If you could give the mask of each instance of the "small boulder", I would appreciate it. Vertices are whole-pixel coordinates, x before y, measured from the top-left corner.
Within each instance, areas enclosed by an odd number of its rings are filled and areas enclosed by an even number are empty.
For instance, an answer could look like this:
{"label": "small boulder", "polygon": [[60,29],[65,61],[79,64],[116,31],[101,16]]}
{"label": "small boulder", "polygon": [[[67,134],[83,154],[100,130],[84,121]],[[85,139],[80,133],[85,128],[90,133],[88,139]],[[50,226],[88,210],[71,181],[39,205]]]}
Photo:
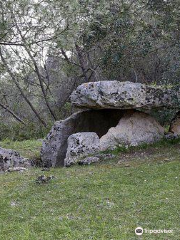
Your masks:
{"label": "small boulder", "polygon": [[76,163],[82,159],[82,158],[87,156],[98,152],[100,148],[100,141],[98,135],[94,132],[83,132],[79,133],[73,134],[68,138],[68,146],[65,161],[64,159],[64,164],[65,166],[69,166]]}
{"label": "small boulder", "polygon": [[163,138],[164,134],[164,130],[162,126],[152,117],[146,113],[130,110],[121,118],[117,126],[109,129],[108,133],[100,138],[100,147],[101,151],[104,151],[108,149],[113,149],[118,146],[136,146],[145,143],[152,143],[159,140]]}
{"label": "small boulder", "polygon": [[30,161],[26,158],[21,157],[19,153],[13,150],[9,149],[0,148],[0,171],[5,171],[11,168],[25,167],[25,168],[30,166],[31,165]]}
{"label": "small boulder", "polygon": [[44,175],[40,175],[40,177],[39,175],[35,181],[37,184],[43,184],[47,183],[56,177],[52,176],[48,176],[48,177]]}
{"label": "small boulder", "polygon": [[21,167],[10,167],[5,171],[8,172],[23,172],[29,170],[27,168]]}
{"label": "small boulder", "polygon": [[179,138],[178,134],[175,134],[171,132],[169,132],[165,134],[164,138],[167,140],[174,140],[178,138]]}
{"label": "small boulder", "polygon": [[79,165],[90,165],[90,164],[99,162],[100,159],[97,157],[95,157],[91,156],[93,157],[86,157],[78,162]]}
{"label": "small boulder", "polygon": [[107,154],[103,153],[99,153],[94,156],[97,157],[101,160],[103,161],[106,160],[114,159],[116,156],[114,154],[108,153]]}
{"label": "small boulder", "polygon": [[173,119],[170,126],[170,130],[168,130],[176,136],[179,136],[180,134],[180,110]]}

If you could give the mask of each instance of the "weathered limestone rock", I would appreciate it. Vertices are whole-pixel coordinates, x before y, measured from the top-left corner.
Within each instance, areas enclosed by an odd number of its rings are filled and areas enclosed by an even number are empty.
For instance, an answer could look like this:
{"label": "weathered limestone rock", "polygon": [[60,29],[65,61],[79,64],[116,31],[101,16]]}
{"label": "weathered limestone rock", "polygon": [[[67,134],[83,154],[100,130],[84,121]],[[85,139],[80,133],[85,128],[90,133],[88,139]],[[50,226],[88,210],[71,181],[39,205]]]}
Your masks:
{"label": "weathered limestone rock", "polygon": [[71,135],[68,139],[68,146],[66,156],[64,163],[65,166],[71,166],[71,165],[76,163],[82,159],[83,156],[83,158],[91,154],[97,153],[100,149],[100,141],[98,135],[94,132],[80,132],[82,133],[78,133]]}
{"label": "weathered limestone rock", "polygon": [[10,167],[5,171],[8,172],[23,172],[29,170],[27,168],[21,167]]}
{"label": "weathered limestone rock", "polygon": [[145,143],[152,143],[161,139],[164,135],[164,130],[156,120],[152,117],[145,113],[140,112],[131,110],[129,110],[120,120],[117,126],[116,127],[110,128],[106,135],[102,136],[100,140],[100,147],[102,151],[109,149],[112,149],[117,146],[126,146],[124,145],[132,146],[136,146]]}
{"label": "weathered limestone rock", "polygon": [[86,157],[83,159],[79,161],[78,162],[79,165],[89,165],[93,163],[96,163],[100,161],[100,158],[91,156],[90,157]]}
{"label": "weathered limestone rock", "polygon": [[29,160],[26,158],[21,157],[19,153],[13,150],[9,149],[0,148],[0,171],[5,171],[11,168],[18,167],[29,167],[31,165]]}
{"label": "weathered limestone rock", "polygon": [[154,87],[139,83],[126,82],[112,81],[101,81],[95,82],[85,83],[81,85],[72,93],[71,98],[71,102],[77,107],[81,108],[100,109],[141,109],[148,110],[153,108],[170,107],[174,105],[170,90],[166,90],[159,87]]}
{"label": "weathered limestone rock", "polygon": [[176,115],[174,119],[172,121],[170,126],[170,130],[169,131],[173,133],[175,136],[179,136],[180,134],[180,110]]}
{"label": "weathered limestone rock", "polygon": [[113,154],[109,153],[97,153],[99,154],[95,154],[94,157],[96,157],[100,159],[101,161],[108,160],[116,158],[117,157]]}
{"label": "weathered limestone rock", "polygon": [[179,138],[178,134],[175,134],[171,132],[168,132],[167,134],[166,132],[164,138],[167,140],[174,140],[178,138]]}
{"label": "weathered limestone rock", "polygon": [[41,158],[43,162],[44,166],[48,167],[53,166],[53,167],[58,166],[64,166],[64,160],[66,156],[67,148],[67,140],[69,136],[75,133],[82,132],[96,132],[99,137],[101,137],[106,134],[109,128],[117,125],[120,119],[123,115],[124,111],[118,110],[106,109],[108,110],[89,110],[81,112],[76,113],[72,115],[68,118],[62,121],[57,121],[52,128],[50,132],[47,136],[43,143],[41,151]]}
{"label": "weathered limestone rock", "polygon": [[[112,81],[103,81],[101,82],[86,83],[79,86],[71,95],[71,100],[74,106],[84,109],[94,109],[92,110],[85,110],[74,114],[65,120],[56,122],[47,137],[43,142],[41,153],[41,157],[44,165],[44,167],[57,166],[64,166],[64,158],[65,160],[68,145],[67,142],[69,136],[79,132],[95,132],[101,140],[100,139],[102,150],[119,145],[138,145],[144,143],[150,143],[162,138],[164,134],[164,130],[155,119],[144,113],[140,112],[135,112],[131,109],[141,110],[147,112],[153,108],[176,107],[174,100],[174,92],[158,87],[149,86],[139,83]],[[130,108],[132,112],[130,113]]]}

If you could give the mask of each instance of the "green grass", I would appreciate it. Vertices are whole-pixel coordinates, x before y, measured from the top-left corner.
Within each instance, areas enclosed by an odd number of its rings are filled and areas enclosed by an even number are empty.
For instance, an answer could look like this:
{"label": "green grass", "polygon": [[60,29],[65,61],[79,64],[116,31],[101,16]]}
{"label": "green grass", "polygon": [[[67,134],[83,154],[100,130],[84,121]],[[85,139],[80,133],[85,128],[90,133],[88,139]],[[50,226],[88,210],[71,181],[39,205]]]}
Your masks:
{"label": "green grass", "polygon": [[31,159],[35,159],[40,157],[40,151],[42,144],[43,143],[39,140],[32,140],[18,141],[14,141],[7,140],[0,142],[0,147],[6,148],[8,149],[12,149],[17,151],[24,157]]}
{"label": "green grass", "polygon": [[[50,183],[43,185],[37,185],[34,180],[40,175],[44,173],[39,169],[33,169],[23,173],[12,173],[0,174],[0,240],[69,240],[104,239],[123,240],[146,239],[150,240],[157,239],[171,239],[178,240],[180,235],[180,227],[179,223],[180,211],[180,143],[166,143],[144,149],[132,149],[128,152],[119,152],[114,159],[91,166],[76,166],[69,168],[53,169],[49,172],[45,173],[47,176],[52,175],[56,176]],[[136,236],[134,230],[138,225],[145,229],[172,229],[174,234],[144,234],[140,237]],[[14,146],[23,153],[29,155],[30,146],[32,148],[32,154],[38,150],[39,142],[33,142],[31,146],[30,142],[20,143],[9,143],[9,147]]]}

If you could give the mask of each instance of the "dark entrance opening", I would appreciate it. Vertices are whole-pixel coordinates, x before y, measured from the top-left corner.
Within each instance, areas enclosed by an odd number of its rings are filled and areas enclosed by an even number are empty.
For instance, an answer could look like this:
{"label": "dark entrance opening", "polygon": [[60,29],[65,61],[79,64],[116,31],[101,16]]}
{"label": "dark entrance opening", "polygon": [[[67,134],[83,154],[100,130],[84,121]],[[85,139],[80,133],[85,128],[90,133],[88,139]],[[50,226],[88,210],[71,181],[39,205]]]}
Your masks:
{"label": "dark entrance opening", "polygon": [[96,132],[99,138],[106,134],[111,127],[115,127],[124,114],[125,110],[111,109],[105,109],[101,110],[88,110],[76,113],[72,115],[68,118],[62,121],[56,122],[47,137],[43,144],[41,155],[43,163],[46,165],[52,165],[53,167],[58,166],[64,166],[64,160],[66,156],[67,148],[67,141],[69,136],[75,133],[82,132]]}

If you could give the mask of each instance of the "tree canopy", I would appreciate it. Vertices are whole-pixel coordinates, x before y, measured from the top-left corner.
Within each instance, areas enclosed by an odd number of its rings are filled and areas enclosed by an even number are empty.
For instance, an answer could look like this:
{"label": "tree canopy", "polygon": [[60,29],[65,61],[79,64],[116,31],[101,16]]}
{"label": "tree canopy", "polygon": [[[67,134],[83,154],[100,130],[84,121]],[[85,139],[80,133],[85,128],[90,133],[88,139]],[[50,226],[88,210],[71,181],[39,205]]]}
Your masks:
{"label": "tree canopy", "polygon": [[59,0],[10,0],[4,1],[0,0],[0,95],[1,119],[5,116],[10,122],[18,121],[21,125],[34,122],[44,126],[69,114],[72,110],[68,102],[70,94],[80,84],[84,82],[115,79],[119,81],[129,81],[168,86],[178,85],[180,76],[180,10],[179,1],[161,0],[123,0],[119,1],[113,0],[108,1],[102,0]]}

